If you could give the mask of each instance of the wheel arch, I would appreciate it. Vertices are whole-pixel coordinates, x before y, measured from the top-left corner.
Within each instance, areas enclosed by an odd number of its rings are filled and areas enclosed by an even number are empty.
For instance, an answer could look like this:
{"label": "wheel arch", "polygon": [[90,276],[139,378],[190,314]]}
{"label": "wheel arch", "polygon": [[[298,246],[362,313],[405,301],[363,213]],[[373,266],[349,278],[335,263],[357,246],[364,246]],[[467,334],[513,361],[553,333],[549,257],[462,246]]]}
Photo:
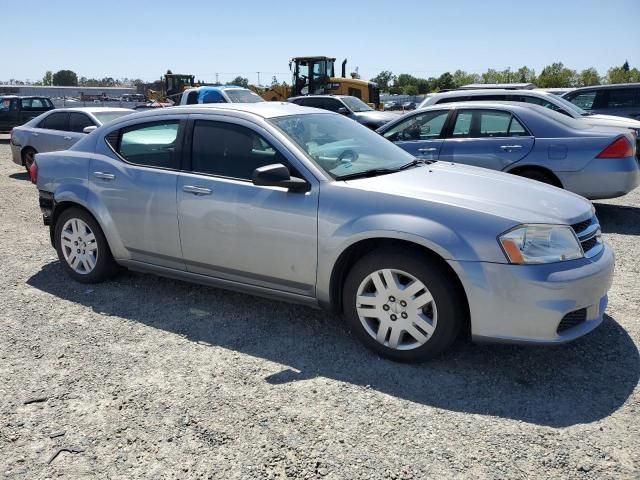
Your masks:
{"label": "wheel arch", "polygon": [[548,168],[538,165],[518,165],[513,168],[506,170],[506,173],[522,176],[521,174],[527,171],[534,171],[539,172],[543,174],[553,181],[553,185],[559,188],[564,188],[559,178],[553,171]]}
{"label": "wheel arch", "polygon": [[22,166],[26,166],[25,157],[25,153],[30,150],[33,150],[36,155],[38,152],[33,146],[29,145],[26,145],[21,148],[20,152],[20,156],[22,164]]}
{"label": "wheel arch", "polygon": [[463,330],[468,333],[470,329],[470,314],[467,294],[461,281],[457,274],[444,258],[434,251],[420,244],[406,240],[400,239],[379,237],[360,240],[350,245],[340,254],[331,271],[329,290],[331,311],[337,314],[343,314],[342,290],[348,273],[356,262],[372,251],[383,248],[398,249],[405,251],[413,251],[430,262],[437,264],[454,282],[465,303],[466,317],[463,322]]}

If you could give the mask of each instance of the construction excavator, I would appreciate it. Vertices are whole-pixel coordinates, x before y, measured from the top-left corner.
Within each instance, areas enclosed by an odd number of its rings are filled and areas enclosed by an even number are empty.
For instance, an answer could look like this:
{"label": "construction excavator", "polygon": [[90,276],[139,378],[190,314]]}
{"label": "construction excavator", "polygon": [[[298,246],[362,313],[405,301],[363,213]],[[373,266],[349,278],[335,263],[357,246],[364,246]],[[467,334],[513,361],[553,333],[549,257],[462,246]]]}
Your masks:
{"label": "construction excavator", "polygon": [[160,104],[171,103],[179,103],[182,92],[187,89],[197,86],[194,75],[186,74],[174,74],[169,70],[161,79],[162,89],[158,91],[159,90],[148,89],[146,95],[151,102],[156,102]]}
{"label": "construction excavator", "polygon": [[324,94],[347,95],[354,96],[372,105],[377,110],[380,106],[380,90],[376,83],[359,79],[346,78],[346,58],[342,63],[341,77],[336,77],[334,69],[336,59],[322,56],[314,56],[312,57],[297,57],[290,60],[289,67],[293,74],[292,85],[273,85],[261,95],[266,101],[285,101],[289,98],[304,95]]}

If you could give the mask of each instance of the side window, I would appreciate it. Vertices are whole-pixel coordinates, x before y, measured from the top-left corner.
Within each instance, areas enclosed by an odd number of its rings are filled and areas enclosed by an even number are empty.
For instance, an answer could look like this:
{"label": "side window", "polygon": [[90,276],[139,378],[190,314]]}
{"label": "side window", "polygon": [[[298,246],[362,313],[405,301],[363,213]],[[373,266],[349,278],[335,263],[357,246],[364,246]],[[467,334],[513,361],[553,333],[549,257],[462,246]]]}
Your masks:
{"label": "side window", "polygon": [[568,96],[568,100],[584,110],[588,110],[592,109],[595,101],[597,91],[590,91],[576,94],[569,97]]}
{"label": "side window", "polygon": [[7,112],[10,110],[11,106],[11,99],[1,99],[0,102],[0,112]]}
{"label": "side window", "polygon": [[512,115],[506,112],[492,111],[485,111],[481,112],[477,112],[480,114],[479,137],[504,137],[508,136],[509,125]]}
{"label": "side window", "polygon": [[308,107],[318,108],[325,109],[325,106],[324,99],[320,98],[309,98],[305,101],[304,105]]}
{"label": "side window", "polygon": [[37,98],[33,98],[31,104],[31,108],[35,110],[39,110],[47,108],[44,103],[43,99]]}
{"label": "side window", "polygon": [[148,123],[127,127],[121,130],[117,151],[126,160],[135,164],[154,167],[171,168],[178,168],[178,160],[176,152],[179,125],[179,120],[171,120],[158,122]]}
{"label": "side window", "polygon": [[512,115],[508,131],[508,136],[529,136],[528,132],[520,122]]}
{"label": "side window", "polygon": [[186,104],[197,104],[198,102],[198,92],[197,90],[193,90],[187,94],[187,97]]}
{"label": "side window", "polygon": [[327,98],[325,98],[323,104],[323,108],[330,111],[335,112],[339,112],[337,111],[341,108],[347,108],[341,102],[335,99]]}
{"label": "side window", "polygon": [[38,124],[37,128],[62,131],[66,131],[68,127],[67,124],[68,114],[65,112],[56,112],[49,115],[45,118]]}
{"label": "side window", "polygon": [[620,108],[632,107],[637,105],[638,103],[635,98],[636,96],[636,89],[630,88],[625,88],[621,89],[608,89],[609,96],[608,94],[607,108],[613,109]]}
{"label": "side window", "polygon": [[22,98],[24,99],[20,99],[20,109],[23,110],[31,110],[32,100],[31,98]]}
{"label": "side window", "polygon": [[80,113],[72,112],[69,118],[69,131],[73,132],[82,133],[84,128],[90,126],[95,126],[94,122],[86,115],[84,113]]}
{"label": "side window", "polygon": [[192,171],[196,172],[251,181],[254,169],[267,165],[279,163],[289,166],[284,156],[279,152],[261,136],[248,128],[242,126],[220,122],[201,120],[197,120],[194,125],[192,147]]}
{"label": "side window", "polygon": [[414,116],[386,132],[382,135],[391,141],[415,141],[435,139],[440,137],[449,112],[449,110],[443,111],[430,112]]}
{"label": "side window", "polygon": [[468,111],[460,111],[457,116],[452,135],[453,138],[465,138],[470,136],[472,120],[473,116],[472,112]]}
{"label": "side window", "polygon": [[200,93],[199,98],[199,103],[207,104],[212,103],[226,103],[226,101],[220,92],[216,90],[208,90]]}

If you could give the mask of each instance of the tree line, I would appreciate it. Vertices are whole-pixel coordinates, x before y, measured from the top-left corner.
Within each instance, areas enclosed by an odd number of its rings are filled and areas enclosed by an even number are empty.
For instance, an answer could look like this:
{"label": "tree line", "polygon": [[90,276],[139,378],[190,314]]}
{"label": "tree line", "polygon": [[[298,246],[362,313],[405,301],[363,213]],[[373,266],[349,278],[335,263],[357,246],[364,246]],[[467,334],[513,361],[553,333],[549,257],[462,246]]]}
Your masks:
{"label": "tree line", "polygon": [[479,83],[483,84],[506,83],[532,83],[541,88],[560,88],[579,87],[606,84],[640,82],[640,70],[636,68],[631,68],[626,60],[623,65],[611,68],[602,77],[594,67],[579,71],[568,68],[560,61],[544,67],[537,76],[534,70],[526,66],[513,71],[509,68],[502,70],[489,69],[483,74],[469,73],[458,69],[454,73],[446,72],[438,77],[420,78],[405,73],[396,75],[386,69],[370,80],[377,83],[383,92],[394,94],[417,95],[444,90],[458,88],[464,85]]}

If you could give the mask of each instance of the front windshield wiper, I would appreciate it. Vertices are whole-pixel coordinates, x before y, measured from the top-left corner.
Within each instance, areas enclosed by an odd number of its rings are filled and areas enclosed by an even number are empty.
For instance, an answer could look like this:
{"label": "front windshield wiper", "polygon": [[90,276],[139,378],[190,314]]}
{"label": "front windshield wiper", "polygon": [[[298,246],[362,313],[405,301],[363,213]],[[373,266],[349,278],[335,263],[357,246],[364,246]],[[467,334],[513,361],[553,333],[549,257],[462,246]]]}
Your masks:
{"label": "front windshield wiper", "polygon": [[429,160],[421,158],[415,158],[415,159],[408,163],[398,168],[397,170],[404,170],[413,167],[417,166],[421,166],[434,163],[437,160],[433,160],[429,159]]}
{"label": "front windshield wiper", "polygon": [[344,180],[360,178],[366,178],[381,175],[395,173],[412,167],[426,165],[435,162],[435,160],[427,160],[416,158],[410,162],[399,167],[394,169],[388,168],[379,168],[361,171],[336,177],[336,180]]}

